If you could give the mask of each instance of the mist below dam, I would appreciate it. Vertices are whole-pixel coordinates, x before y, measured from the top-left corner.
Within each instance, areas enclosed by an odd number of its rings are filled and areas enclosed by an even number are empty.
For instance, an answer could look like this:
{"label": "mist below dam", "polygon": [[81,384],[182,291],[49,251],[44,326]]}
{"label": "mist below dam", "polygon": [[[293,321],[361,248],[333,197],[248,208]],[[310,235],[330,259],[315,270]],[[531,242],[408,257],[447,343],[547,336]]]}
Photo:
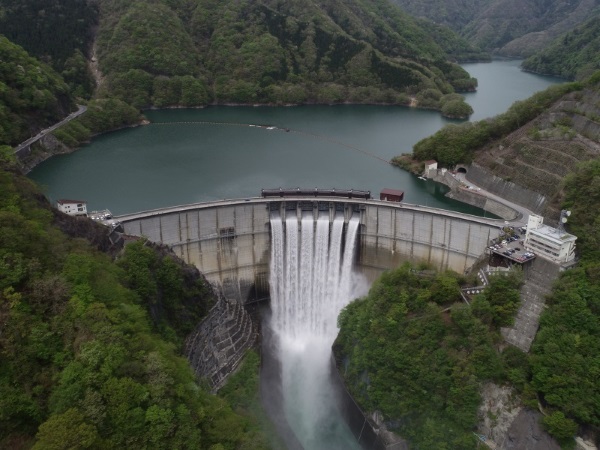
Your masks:
{"label": "mist below dam", "polygon": [[295,214],[285,219],[276,213],[271,219],[272,240],[270,281],[271,289],[271,314],[269,326],[274,354],[279,363],[279,375],[276,381],[280,383],[281,405],[286,421],[300,446],[307,450],[356,449],[360,448],[341,416],[331,379],[331,348],[338,332],[337,317],[342,308],[352,299],[353,265],[359,221],[355,215],[345,224],[343,215],[336,216],[332,222],[327,214],[314,219],[312,214],[305,214],[299,222]]}

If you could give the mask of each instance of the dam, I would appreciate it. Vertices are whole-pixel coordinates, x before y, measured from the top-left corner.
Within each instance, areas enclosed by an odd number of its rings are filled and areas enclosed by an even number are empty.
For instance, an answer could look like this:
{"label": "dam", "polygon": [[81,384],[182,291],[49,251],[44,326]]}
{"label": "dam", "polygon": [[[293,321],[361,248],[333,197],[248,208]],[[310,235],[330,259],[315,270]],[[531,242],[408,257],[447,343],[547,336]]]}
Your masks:
{"label": "dam", "polygon": [[[253,332],[243,305],[270,298],[270,311],[261,320],[261,330],[266,331],[261,346],[266,367],[261,372],[268,405],[280,405],[268,415],[277,424],[283,412],[286,425],[278,425],[280,436],[288,435],[289,428],[295,437],[285,445],[313,450],[348,449],[379,449],[385,446],[356,404],[332,381],[331,347],[337,334],[337,315],[353,297],[350,287],[353,273],[362,273],[370,282],[383,272],[405,262],[426,263],[437,268],[465,272],[482,256],[490,240],[497,237],[504,222],[450,211],[396,202],[373,200],[367,191],[269,190],[262,197],[185,205],[117,217],[127,234],[141,236],[167,245],[186,262],[193,264],[224,294],[215,309],[187,340],[185,354],[198,376],[209,380],[214,391],[218,390],[237,366],[245,350],[251,344]],[[271,398],[273,389],[281,394]]]}
{"label": "dam", "polygon": [[123,225],[126,234],[146,237],[151,241],[166,244],[183,260],[196,266],[209,281],[221,289],[225,297],[244,304],[269,297],[269,268],[271,256],[271,219],[275,214],[287,220],[295,218],[299,222],[311,216],[316,224],[319,217],[327,216],[331,225],[336,217],[344,217],[344,228],[353,216],[358,219],[357,246],[354,263],[355,269],[372,281],[385,270],[393,268],[406,261],[429,264],[438,269],[449,269],[462,273],[469,269],[483,254],[491,239],[497,237],[504,222],[426,206],[358,198],[299,196],[252,198],[192,204],[148,211],[116,217]]}

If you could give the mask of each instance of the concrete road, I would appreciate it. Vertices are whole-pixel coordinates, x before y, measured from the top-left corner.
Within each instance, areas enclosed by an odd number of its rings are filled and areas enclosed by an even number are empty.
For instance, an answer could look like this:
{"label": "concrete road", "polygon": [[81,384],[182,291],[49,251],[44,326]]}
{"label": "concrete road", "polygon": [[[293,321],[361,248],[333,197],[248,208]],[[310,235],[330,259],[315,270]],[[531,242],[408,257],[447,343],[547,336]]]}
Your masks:
{"label": "concrete road", "polygon": [[534,214],[532,211],[523,206],[507,200],[486,190],[466,179],[464,173],[457,173],[456,178],[467,186],[471,187],[476,189],[469,191],[497,201],[515,210],[520,214],[520,218],[510,221],[508,221],[511,226],[519,227],[527,224],[529,215]]}
{"label": "concrete road", "polygon": [[82,105],[78,105],[78,110],[70,114],[65,118],[59,122],[45,129],[40,131],[36,136],[32,137],[20,144],[14,149],[14,153],[17,153],[24,148],[32,144],[48,134],[82,114],[87,110],[87,106]]}

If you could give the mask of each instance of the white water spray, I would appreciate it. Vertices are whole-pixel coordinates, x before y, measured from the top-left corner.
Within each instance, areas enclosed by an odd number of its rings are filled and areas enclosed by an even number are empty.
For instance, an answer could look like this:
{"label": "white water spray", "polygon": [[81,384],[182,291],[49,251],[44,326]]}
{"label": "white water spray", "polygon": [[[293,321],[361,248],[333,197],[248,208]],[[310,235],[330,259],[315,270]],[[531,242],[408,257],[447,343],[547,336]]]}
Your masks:
{"label": "white water spray", "polygon": [[351,217],[344,236],[344,217],[337,215],[331,225],[327,214],[320,216],[315,224],[312,214],[305,214],[299,224],[295,214],[289,215],[284,221],[276,214],[271,217],[272,243],[270,284],[271,288],[272,328],[279,342],[279,356],[286,414],[288,421],[305,449],[319,449],[332,448],[332,442],[326,442],[331,433],[331,418],[335,400],[332,396],[329,380],[331,347],[338,331],[337,318],[340,311],[350,300],[353,256],[359,222],[357,217]]}

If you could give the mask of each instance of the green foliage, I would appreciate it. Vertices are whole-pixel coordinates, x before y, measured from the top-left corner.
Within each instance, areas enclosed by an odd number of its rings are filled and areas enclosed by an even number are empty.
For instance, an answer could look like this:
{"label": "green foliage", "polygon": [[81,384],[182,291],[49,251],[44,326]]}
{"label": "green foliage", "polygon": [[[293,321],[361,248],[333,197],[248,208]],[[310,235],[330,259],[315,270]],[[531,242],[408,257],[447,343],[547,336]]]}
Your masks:
{"label": "green foliage", "polygon": [[597,15],[583,24],[556,39],[551,45],[525,60],[522,65],[525,70],[545,74],[550,74],[570,79],[582,80],[590,76],[600,68],[600,16]]}
{"label": "green foliage", "polygon": [[517,348],[509,345],[502,353],[502,361],[505,368],[507,379],[517,390],[522,391],[524,390],[531,376],[531,369],[528,357],[524,352]]}
{"label": "green foliage", "polygon": [[86,52],[92,37],[92,27],[97,21],[96,3],[76,0],[3,0],[0,18],[0,31],[11,41],[25,48],[27,52],[51,65],[57,70],[63,70],[63,64],[77,52]]}
{"label": "green foliage", "polygon": [[63,78],[68,85],[69,89],[73,96],[83,98],[88,98],[92,95],[94,88],[93,78],[88,67],[88,63],[82,51],[76,50],[71,57],[70,57],[64,62],[61,74]]}
{"label": "green foliage", "polygon": [[557,282],[540,321],[540,329],[532,347],[531,366],[532,373],[531,386],[555,411],[543,421],[548,430],[558,438],[569,439],[573,436],[576,427],[573,421],[594,426],[600,426],[600,414],[597,406],[600,402],[600,393],[596,382],[600,360],[600,270],[599,231],[598,217],[600,205],[600,161],[593,160],[579,166],[565,181],[565,206],[572,211],[569,222],[569,229],[578,236],[578,246],[581,259],[578,267],[563,273]]}
{"label": "green foliage", "polygon": [[600,160],[596,159],[579,165],[576,170],[565,178],[565,202],[564,207],[572,211],[572,218],[569,222],[569,230],[578,237],[578,244],[579,252],[583,258],[592,261],[600,261]]}
{"label": "green foliage", "polygon": [[[441,20],[437,20],[436,23],[424,20],[418,20],[420,26],[427,30],[429,34],[433,36],[435,40],[444,50],[448,54],[452,60],[463,62],[482,61],[491,61],[491,56],[477,47],[467,40],[460,36],[444,25],[440,25]],[[434,13],[434,11],[428,11],[428,13]],[[448,7],[440,8],[446,10]],[[459,9],[467,9],[463,7]]]}
{"label": "green foliage", "polygon": [[87,111],[82,115],[62,126],[52,133],[66,145],[72,148],[76,148],[83,143],[88,141],[94,135],[104,132],[136,124],[141,121],[141,116],[138,110],[118,99],[97,99],[89,102]]}
{"label": "green foliage", "polygon": [[87,449],[99,444],[99,437],[95,426],[85,422],[81,412],[73,407],[62,414],[53,416],[46,422],[41,425],[37,437],[37,441],[33,448],[35,450],[59,450],[75,448]]}
{"label": "green foliage", "polygon": [[448,53],[468,53],[472,49],[449,30],[416,21],[385,1],[340,3],[328,0],[319,5],[296,2],[248,2],[203,0],[195,3],[181,3],[158,0],[149,4],[145,2],[106,2],[101,5],[102,22],[97,36],[101,66],[108,79],[106,95],[115,96],[137,107],[182,105],[188,106],[210,103],[262,103],[283,104],[308,102],[335,103],[350,101],[366,103],[408,103],[408,95],[433,87],[445,93],[473,85],[469,75],[457,65],[447,61]]}
{"label": "green foliage", "polygon": [[582,88],[581,83],[567,83],[559,85],[555,85],[535,94],[527,100],[515,102],[506,113],[500,114],[492,119],[458,125],[449,124],[433,135],[419,141],[413,148],[414,157],[419,160],[436,159],[442,166],[451,167],[458,163],[469,163],[472,159],[475,152],[486,144],[496,139],[501,139],[533,119],[543,112],[564,95]]}
{"label": "green foliage", "polygon": [[[207,449],[222,445],[225,449],[250,448],[258,433],[222,399],[210,395],[198,386],[187,361],[175,354],[174,345],[163,340],[153,330],[153,321],[147,311],[156,305],[163,308],[154,318],[170,317],[171,311],[176,321],[195,320],[197,310],[186,311],[186,300],[195,301],[193,295],[203,289],[204,283],[196,284],[197,272],[187,269],[164,254],[146,255],[147,247],[132,245],[122,260],[122,268],[114,264],[108,257],[93,250],[85,240],[67,237],[53,225],[53,216],[38,190],[25,178],[12,171],[9,161],[2,160],[0,175],[0,314],[2,325],[0,341],[0,448],[13,448],[16,441],[23,448],[48,449],[79,448],[188,448]],[[148,263],[154,289],[148,289],[144,280],[133,283],[131,271],[138,260],[143,260],[136,269],[142,271]],[[128,282],[137,286],[135,291],[127,287]]]}
{"label": "green foliage", "polygon": [[425,107],[438,108],[439,106],[439,102],[443,94],[438,89],[430,88],[422,91],[417,94],[416,98],[419,106]]}
{"label": "green foliage", "polygon": [[531,383],[534,389],[541,393],[548,404],[557,408],[568,417],[596,426],[600,423],[600,415],[597,407],[600,397],[596,381],[600,347],[600,306],[598,302],[600,291],[600,286],[598,282],[599,264],[595,262],[585,267],[574,269],[562,275],[549,301],[549,307],[541,317],[540,330],[533,346],[531,361],[533,377]]}
{"label": "green foliage", "polygon": [[[252,449],[284,449],[283,444],[278,440],[276,431],[270,423],[262,406],[260,396],[260,356],[254,351],[248,351],[241,365],[234,374],[230,376],[225,386],[218,393],[231,404],[233,409],[247,419],[247,428],[252,441],[243,448]],[[264,434],[259,430],[268,430]]]}
{"label": "green foliage", "polygon": [[490,276],[489,284],[473,303],[473,312],[477,316],[485,323],[491,324],[497,328],[512,325],[516,313],[520,305],[520,297],[519,288],[523,280],[522,272],[518,269],[514,269],[507,274],[501,274]]}
{"label": "green foliage", "polygon": [[468,305],[462,304],[458,290],[461,279],[457,274],[446,272],[432,276],[414,270],[407,264],[400,268],[384,274],[373,285],[368,296],[352,303],[343,310],[338,319],[340,330],[334,350],[352,394],[365,410],[380,410],[390,424],[416,448],[475,449],[477,444],[471,431],[477,422],[477,409],[480,401],[479,382],[486,380],[503,380],[506,365],[494,347],[494,332],[480,319]]}
{"label": "green foliage", "polygon": [[30,129],[47,125],[57,122],[67,115],[73,104],[68,93],[69,89],[60,76],[49,67],[31,57],[20,47],[10,42],[4,36],[0,36],[0,145],[6,144],[14,145],[23,141],[30,137]]}
{"label": "green foliage", "polygon": [[559,411],[555,411],[550,415],[544,417],[543,424],[548,432],[560,441],[563,441],[568,439],[572,440],[575,435],[576,435],[578,428],[577,424],[571,420],[565,417],[563,413]]}
{"label": "green foliage", "polygon": [[50,65],[63,76],[74,96],[87,98],[91,96],[94,87],[91,74],[88,70],[85,57],[90,47],[93,34],[93,28],[97,21],[97,2],[73,0],[3,0],[0,15],[0,30],[10,41],[21,46],[30,54]]}
{"label": "green foliage", "polygon": [[131,69],[120,73],[110,74],[108,77],[108,91],[106,95],[113,96],[137,108],[143,108],[151,105],[151,100],[153,81],[153,76],[144,70],[138,69]]}
{"label": "green foliage", "polygon": [[109,73],[114,72],[121,73],[133,69],[139,69],[157,75],[195,75],[198,71],[198,65],[194,45],[182,22],[170,8],[160,2],[132,2],[127,11],[110,30],[103,28],[103,32],[99,36],[99,54],[102,71]]}
{"label": "green foliage", "polygon": [[472,107],[464,101],[464,99],[459,100],[452,100],[444,102],[441,108],[441,111],[444,116],[452,118],[468,118],[473,112]]}
{"label": "green foliage", "polygon": [[155,326],[162,334],[165,339],[169,339],[173,329],[181,340],[198,324],[216,301],[214,294],[208,283],[195,271],[183,266],[170,255],[158,251],[147,241],[140,240],[127,246],[123,255],[118,261],[118,265],[124,269],[128,286],[138,294],[149,311]]}

